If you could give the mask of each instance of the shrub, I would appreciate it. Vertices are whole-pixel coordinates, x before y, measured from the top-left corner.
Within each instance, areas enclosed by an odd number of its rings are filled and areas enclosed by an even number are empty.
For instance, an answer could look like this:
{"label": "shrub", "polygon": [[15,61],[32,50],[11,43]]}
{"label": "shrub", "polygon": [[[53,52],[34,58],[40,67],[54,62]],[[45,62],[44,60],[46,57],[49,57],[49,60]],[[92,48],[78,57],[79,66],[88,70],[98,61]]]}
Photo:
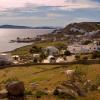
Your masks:
{"label": "shrub", "polygon": [[91,40],[87,40],[83,42],[83,45],[87,45],[91,43]]}
{"label": "shrub", "polygon": [[13,78],[9,78],[6,80],[5,80],[1,82],[5,84],[13,81],[19,81],[17,77],[11,77]]}
{"label": "shrub", "polygon": [[28,90],[25,90],[25,94],[28,95],[32,95],[32,91]]}
{"label": "shrub", "polygon": [[[75,70],[75,74],[76,80],[77,80],[81,82],[84,82],[86,79],[86,71],[85,71],[78,67],[77,66]],[[85,76],[85,77],[84,78],[84,76]]]}
{"label": "shrub", "polygon": [[80,55],[75,55],[76,60],[79,60],[80,59]]}
{"label": "shrub", "polygon": [[83,56],[82,59],[84,60],[88,60],[88,56]]}
{"label": "shrub", "polygon": [[34,45],[35,46],[31,46],[33,47],[28,51],[32,54],[33,53],[38,53],[42,51],[42,48]]}
{"label": "shrub", "polygon": [[56,43],[55,46],[56,47],[60,50],[64,49],[68,48],[67,47],[65,43]]}
{"label": "shrub", "polygon": [[71,52],[67,50],[64,52],[64,55],[69,56],[71,55]]}
{"label": "shrub", "polygon": [[75,72],[78,74],[82,75],[86,75],[86,70],[84,70],[81,68],[76,66]]}
{"label": "shrub", "polygon": [[46,95],[48,94],[42,91],[37,91],[35,94],[36,98],[40,98],[45,95]]}
{"label": "shrub", "polygon": [[92,59],[100,58],[100,52],[93,52],[91,56]]}
{"label": "shrub", "polygon": [[97,90],[97,85],[95,84],[93,84],[90,89],[92,91],[93,91]]}
{"label": "shrub", "polygon": [[100,75],[97,76],[95,81],[96,85],[100,86]]}

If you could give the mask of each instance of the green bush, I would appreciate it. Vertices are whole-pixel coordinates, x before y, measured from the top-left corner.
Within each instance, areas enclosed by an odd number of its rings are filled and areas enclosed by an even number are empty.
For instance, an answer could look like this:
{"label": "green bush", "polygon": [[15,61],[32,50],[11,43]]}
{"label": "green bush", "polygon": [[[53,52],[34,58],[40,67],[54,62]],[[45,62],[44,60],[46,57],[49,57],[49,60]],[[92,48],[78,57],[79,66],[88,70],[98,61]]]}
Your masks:
{"label": "green bush", "polygon": [[84,82],[86,79],[86,75],[87,75],[86,71],[81,68],[77,67],[76,66],[75,72],[75,76],[76,80],[81,81],[79,82]]}
{"label": "green bush", "polygon": [[25,90],[25,94],[28,95],[32,95],[32,91],[28,90]]}
{"label": "green bush", "polygon": [[87,40],[82,43],[83,45],[87,45],[91,43],[91,40]]}
{"label": "green bush", "polygon": [[71,55],[71,52],[67,50],[64,52],[64,55],[69,56]]}
{"label": "green bush", "polygon": [[36,98],[40,98],[45,95],[46,95],[48,94],[42,91],[36,91],[36,92],[35,94]]}
{"label": "green bush", "polygon": [[1,82],[5,84],[13,81],[19,81],[17,77],[11,77],[13,78],[9,78],[6,80],[5,80]]}
{"label": "green bush", "polygon": [[88,60],[88,56],[83,56],[82,59],[84,60]]}
{"label": "green bush", "polygon": [[35,46],[31,46],[33,47],[28,51],[32,54],[33,53],[40,53],[42,50],[42,48],[34,45]]}
{"label": "green bush", "polygon": [[68,46],[64,43],[56,43],[54,46],[60,50],[68,48],[66,47]]}
{"label": "green bush", "polygon": [[92,59],[100,58],[100,52],[93,52],[91,56]]}
{"label": "green bush", "polygon": [[96,85],[100,86],[100,75],[97,76],[95,81]]}
{"label": "green bush", "polygon": [[79,60],[80,59],[80,55],[75,55],[76,60]]}

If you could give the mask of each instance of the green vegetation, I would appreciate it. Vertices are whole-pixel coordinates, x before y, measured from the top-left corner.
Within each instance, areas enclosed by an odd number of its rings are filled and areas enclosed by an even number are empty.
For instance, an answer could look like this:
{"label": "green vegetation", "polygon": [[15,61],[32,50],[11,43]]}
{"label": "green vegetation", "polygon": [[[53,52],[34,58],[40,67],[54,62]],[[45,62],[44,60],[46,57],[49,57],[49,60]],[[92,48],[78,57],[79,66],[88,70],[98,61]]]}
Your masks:
{"label": "green vegetation", "polygon": [[87,45],[93,42],[89,40],[87,40],[83,42],[83,45]]}
{"label": "green vegetation", "polygon": [[93,52],[91,56],[92,59],[100,58],[100,52]]}
{"label": "green vegetation", "polygon": [[67,50],[64,52],[64,55],[69,56],[71,55],[71,52]]}
{"label": "green vegetation", "polygon": [[60,50],[68,48],[67,47],[67,45],[66,44],[62,42],[58,42],[57,44],[57,42],[53,45],[56,47]]}
{"label": "green vegetation", "polygon": [[31,49],[28,51],[31,53],[39,53],[43,50],[42,49],[41,47],[36,47],[38,46],[33,45]]}
{"label": "green vegetation", "polygon": [[100,75],[97,75],[96,80],[95,81],[98,86],[100,86]]}
{"label": "green vegetation", "polygon": [[48,94],[42,91],[36,91],[36,92],[35,94],[36,98],[40,98],[45,95],[46,95]]}
{"label": "green vegetation", "polygon": [[80,59],[80,55],[75,55],[76,60],[79,60]]}
{"label": "green vegetation", "polygon": [[[30,55],[30,48],[31,50],[34,45],[34,44],[33,44],[31,45],[26,46],[19,48],[16,49],[10,52],[12,53],[10,54],[17,55],[15,54],[23,56],[24,55]],[[67,43],[64,41],[58,41],[56,42],[44,42],[36,43],[35,42],[35,46],[39,47],[44,48],[48,46],[58,46],[58,44],[60,49],[61,45],[63,45],[63,48]]]}
{"label": "green vegetation", "polygon": [[32,95],[32,91],[28,90],[25,90],[25,95]]}

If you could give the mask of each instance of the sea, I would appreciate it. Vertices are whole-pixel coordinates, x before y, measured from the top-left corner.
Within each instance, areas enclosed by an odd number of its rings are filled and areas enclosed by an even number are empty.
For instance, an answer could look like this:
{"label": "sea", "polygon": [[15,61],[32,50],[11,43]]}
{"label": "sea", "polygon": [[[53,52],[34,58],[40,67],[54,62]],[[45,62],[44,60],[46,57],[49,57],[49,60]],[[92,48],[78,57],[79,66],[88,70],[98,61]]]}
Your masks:
{"label": "sea", "polygon": [[0,52],[4,52],[11,51],[15,49],[23,46],[29,45],[32,43],[10,43],[9,44],[10,40],[14,40],[18,37],[23,38],[32,37],[30,38],[34,37],[33,38],[37,36],[38,35],[49,34],[54,30],[52,29],[6,29],[2,28],[4,29],[0,29]]}

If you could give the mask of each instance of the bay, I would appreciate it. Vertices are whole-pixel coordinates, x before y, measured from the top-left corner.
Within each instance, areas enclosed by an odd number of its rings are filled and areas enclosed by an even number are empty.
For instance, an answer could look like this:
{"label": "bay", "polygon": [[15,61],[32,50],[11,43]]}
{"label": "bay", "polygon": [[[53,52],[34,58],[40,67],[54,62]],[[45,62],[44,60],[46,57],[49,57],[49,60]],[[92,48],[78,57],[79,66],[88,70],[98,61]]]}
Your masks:
{"label": "bay", "polygon": [[20,47],[31,44],[29,43],[9,43],[10,40],[13,40],[17,38],[18,37],[22,38],[33,37],[37,37],[35,36],[40,35],[47,34],[53,31],[53,29],[0,29],[0,52],[4,52],[13,50]]}

